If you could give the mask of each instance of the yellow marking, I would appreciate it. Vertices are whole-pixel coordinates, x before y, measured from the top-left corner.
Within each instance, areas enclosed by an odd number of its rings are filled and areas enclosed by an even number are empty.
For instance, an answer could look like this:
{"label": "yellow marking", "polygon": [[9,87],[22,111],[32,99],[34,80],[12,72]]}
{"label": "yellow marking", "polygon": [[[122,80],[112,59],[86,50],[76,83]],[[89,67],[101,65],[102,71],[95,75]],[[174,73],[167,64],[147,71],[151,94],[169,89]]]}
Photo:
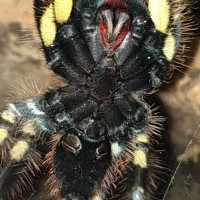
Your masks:
{"label": "yellow marking", "polygon": [[144,194],[144,189],[142,187],[139,186],[135,188],[140,191],[140,192]]}
{"label": "yellow marking", "polygon": [[136,150],[134,153],[134,157],[133,161],[134,165],[136,165],[142,168],[147,168],[147,164],[148,166],[147,161],[147,157],[144,151],[140,150]]}
{"label": "yellow marking", "polygon": [[157,30],[163,33],[165,33],[167,32],[167,28],[170,20],[170,6],[168,0],[149,0],[149,9],[151,18],[154,23],[155,26]]}
{"label": "yellow marking", "polygon": [[8,138],[9,133],[7,132],[9,131],[4,128],[0,128],[0,145],[3,143],[6,138]]}
{"label": "yellow marking", "polygon": [[62,23],[66,22],[69,18],[70,17],[73,5],[73,0],[54,0],[54,4],[55,16],[56,20],[58,23]]}
{"label": "yellow marking", "polygon": [[141,134],[137,136],[136,141],[138,142],[147,144],[149,140],[149,136],[146,134]]}
{"label": "yellow marking", "polygon": [[176,47],[176,41],[173,35],[171,34],[169,34],[166,38],[164,42],[163,52],[169,62],[170,61],[173,59],[175,53]]}
{"label": "yellow marking", "polygon": [[91,200],[101,200],[103,199],[99,196],[95,196],[90,199]]}
{"label": "yellow marking", "polygon": [[10,152],[11,160],[15,161],[16,162],[20,162],[22,160],[29,149],[29,145],[28,142],[24,141],[20,140],[22,141],[18,141],[11,150]]}
{"label": "yellow marking", "polygon": [[40,20],[40,30],[42,39],[45,46],[48,47],[52,44],[55,39],[56,35],[56,25],[54,15],[53,6],[51,3],[44,13]]}
{"label": "yellow marking", "polygon": [[12,113],[7,110],[6,110],[2,112],[1,116],[4,120],[9,122],[13,124],[15,123],[15,119]]}
{"label": "yellow marking", "polygon": [[28,135],[32,136],[36,135],[35,129],[34,128],[33,123],[29,122],[25,122],[22,127],[22,129],[23,133]]}
{"label": "yellow marking", "polygon": [[181,16],[178,12],[176,15],[175,13],[173,17],[174,21],[180,21]]}

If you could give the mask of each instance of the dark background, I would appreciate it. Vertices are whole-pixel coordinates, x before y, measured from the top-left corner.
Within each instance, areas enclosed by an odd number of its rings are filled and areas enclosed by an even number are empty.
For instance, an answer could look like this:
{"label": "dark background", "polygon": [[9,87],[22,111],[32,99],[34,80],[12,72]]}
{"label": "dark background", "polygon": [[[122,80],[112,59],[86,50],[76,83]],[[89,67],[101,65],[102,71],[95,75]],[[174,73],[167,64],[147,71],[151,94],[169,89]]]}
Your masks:
{"label": "dark background", "polygon": [[[189,66],[181,69],[184,73],[176,72],[172,81],[168,84],[163,86],[156,95],[147,98],[154,99],[150,102],[156,102],[156,105],[161,105],[161,111],[168,118],[165,130],[162,132],[168,136],[170,143],[170,148],[173,153],[171,164],[174,172],[177,169],[172,186],[166,197],[167,200],[200,200],[200,159],[199,155],[200,151],[200,67],[200,32],[198,28],[190,37],[197,38],[190,43],[191,50],[190,57],[185,63]],[[3,106],[13,94],[21,95],[21,91],[24,90],[24,84],[28,87],[32,87],[34,80],[37,82],[38,87],[46,85],[48,83],[46,70],[44,70],[45,66],[40,48],[40,43],[35,28],[32,10],[32,0],[0,0],[0,106]],[[193,6],[194,21],[198,24],[200,20],[200,13],[199,4]],[[184,155],[183,159],[179,162],[182,154]],[[189,144],[189,149],[186,148]]]}

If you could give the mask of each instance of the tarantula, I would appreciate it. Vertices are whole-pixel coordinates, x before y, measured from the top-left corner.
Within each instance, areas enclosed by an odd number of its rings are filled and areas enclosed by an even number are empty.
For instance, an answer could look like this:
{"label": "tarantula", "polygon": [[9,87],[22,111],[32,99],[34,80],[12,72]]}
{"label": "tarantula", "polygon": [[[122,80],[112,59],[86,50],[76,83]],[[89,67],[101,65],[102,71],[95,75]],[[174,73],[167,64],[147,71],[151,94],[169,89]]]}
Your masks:
{"label": "tarantula", "polygon": [[65,85],[44,91],[42,95],[33,98],[19,99],[7,104],[0,114],[0,181],[1,195],[3,199],[20,199],[29,198],[34,190],[34,184],[36,180],[45,174],[48,178],[46,185],[49,191],[48,196],[53,199],[82,200],[126,199],[141,200],[150,199],[155,193],[159,182],[154,172],[164,169],[158,159],[160,152],[155,151],[156,140],[155,135],[161,136],[163,118],[157,115],[144,100],[144,95],[153,93],[173,72],[172,60],[181,48],[181,40],[184,11],[185,7],[181,0],[152,0],[146,1],[136,0],[34,0],[35,19],[41,39],[46,61],[50,69],[62,79]]}

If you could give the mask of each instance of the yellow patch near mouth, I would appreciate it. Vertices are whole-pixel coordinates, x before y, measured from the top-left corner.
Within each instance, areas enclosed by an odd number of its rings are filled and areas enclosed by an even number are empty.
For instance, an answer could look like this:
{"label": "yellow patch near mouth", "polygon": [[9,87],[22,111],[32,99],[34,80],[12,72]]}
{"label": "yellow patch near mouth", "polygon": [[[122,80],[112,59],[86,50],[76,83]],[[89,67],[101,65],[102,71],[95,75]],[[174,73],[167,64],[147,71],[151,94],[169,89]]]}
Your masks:
{"label": "yellow patch near mouth", "polygon": [[40,20],[40,30],[42,39],[45,46],[48,47],[54,42],[56,36],[56,32],[57,30],[55,20],[53,6],[54,5],[50,4],[49,7],[47,7],[43,15]]}
{"label": "yellow patch near mouth", "polygon": [[166,33],[167,31],[168,25],[170,21],[170,8],[169,1],[167,0],[149,0],[149,10],[151,18],[154,23],[155,26],[157,30],[163,33]]}
{"label": "yellow patch near mouth", "polygon": [[62,24],[62,23],[66,22],[69,18],[70,17],[73,5],[73,0],[54,0],[54,5],[55,17],[57,22]]}

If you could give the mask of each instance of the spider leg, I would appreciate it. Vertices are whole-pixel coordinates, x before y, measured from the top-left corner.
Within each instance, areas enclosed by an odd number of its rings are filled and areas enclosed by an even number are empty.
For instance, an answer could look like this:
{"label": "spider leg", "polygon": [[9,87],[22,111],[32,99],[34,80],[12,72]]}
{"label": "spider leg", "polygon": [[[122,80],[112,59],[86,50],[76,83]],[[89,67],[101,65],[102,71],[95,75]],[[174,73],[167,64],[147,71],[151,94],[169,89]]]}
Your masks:
{"label": "spider leg", "polygon": [[102,104],[99,109],[100,115],[102,119],[106,126],[108,133],[110,142],[118,142],[121,138],[123,142],[124,141],[130,137],[128,136],[132,136],[132,131],[131,133],[130,125],[139,130],[146,127],[145,117],[146,109],[140,101],[133,98],[130,94],[122,92],[118,92],[120,93],[116,94],[112,103],[106,102],[102,103]]}
{"label": "spider leg", "polygon": [[[127,199],[134,200],[136,199],[143,200],[149,197],[155,191],[156,187],[155,185],[160,181],[159,178],[160,174],[158,174],[161,167],[163,171],[165,170],[159,162],[159,154],[154,152],[156,141],[157,140],[155,136],[158,135],[161,137],[160,132],[162,129],[163,117],[153,117],[147,104],[132,95],[120,93],[114,97],[113,104],[104,103],[100,109],[102,119],[106,125],[108,132],[108,138],[111,148],[112,162],[104,177],[100,185],[94,193],[93,198],[106,199]],[[156,174],[153,178],[152,176],[152,170]]]}
{"label": "spider leg", "polygon": [[[90,52],[89,51],[80,31],[79,25],[76,21],[71,19],[76,14],[76,10],[71,10],[72,14],[71,18],[63,17],[62,19],[58,19],[59,17],[59,12],[56,12],[56,10],[62,9],[63,5],[60,5],[59,2],[55,1],[49,4],[47,2],[39,0],[34,1],[35,10],[35,14],[39,32],[43,42],[43,46],[47,61],[49,63],[49,67],[56,73],[70,82],[76,85],[82,85],[86,84],[86,74],[90,73],[94,67],[94,61]],[[36,8],[43,8],[43,10],[39,10]],[[68,4],[67,6],[72,9]]]}
{"label": "spider leg", "polygon": [[[132,92],[140,91],[145,92],[153,88],[159,87],[163,80],[166,76],[166,74],[169,70],[169,64],[165,57],[163,53],[160,49],[162,45],[162,37],[164,36],[159,33],[154,33],[152,32],[149,36],[145,38],[144,43],[145,44],[138,52],[134,52],[132,53],[136,55],[128,58],[120,69],[120,73],[122,80],[123,80],[122,83],[124,89],[129,91]],[[152,38],[152,33],[153,34],[155,35],[157,34],[157,41],[155,41],[154,35]],[[127,83],[123,83],[124,80]]]}
{"label": "spider leg", "polygon": [[58,127],[63,128],[69,128],[71,129],[76,128],[77,123],[86,118],[95,114],[98,108],[98,106],[96,102],[92,100],[89,99],[88,92],[82,89],[78,89],[75,87],[64,87],[48,92],[44,97],[44,99],[43,108],[46,112],[51,118]]}
{"label": "spider leg", "polygon": [[[2,196],[6,199],[15,199],[23,195],[25,191],[33,191],[33,181],[40,174],[43,167],[43,159],[48,149],[45,145],[49,138],[52,134],[58,133],[62,130],[74,129],[77,123],[83,119],[86,118],[96,112],[97,107],[95,103],[88,99],[88,95],[85,91],[65,87],[53,90],[50,90],[39,97],[36,97],[32,99],[17,100],[12,103],[9,103],[1,113],[0,117],[0,149],[1,147],[0,156],[0,177],[1,175],[0,183]],[[72,143],[66,143],[65,148],[68,147],[68,151],[76,153],[77,147],[71,144],[77,144],[77,142],[68,138]],[[9,185],[9,180],[13,181]],[[23,189],[19,190],[20,185]]]}
{"label": "spider leg", "polygon": [[129,157],[130,161],[129,165],[127,165],[131,168],[125,173],[128,173],[124,176],[128,177],[128,180],[129,184],[126,183],[129,187],[126,188],[126,198],[131,200],[135,200],[137,199],[142,200],[146,199],[147,196],[150,195],[148,190],[151,185],[151,181],[147,182],[149,175],[150,170],[149,169],[149,157],[150,159],[149,153],[150,149],[149,144],[149,138],[148,134],[142,133],[144,134],[138,134],[130,143],[129,149],[127,151],[127,156]]}
{"label": "spider leg", "polygon": [[[21,120],[22,114],[17,109],[14,103],[7,104],[7,107],[1,112],[0,125],[0,136],[1,140],[0,145],[0,196],[4,199],[14,199],[21,198],[25,192],[34,192],[33,183],[35,178],[41,174],[42,162],[42,158],[43,156],[39,148],[41,146],[40,141],[37,137],[37,133],[34,121],[29,119]],[[20,102],[20,104],[24,104],[26,102]],[[25,109],[25,107],[22,108]]]}

